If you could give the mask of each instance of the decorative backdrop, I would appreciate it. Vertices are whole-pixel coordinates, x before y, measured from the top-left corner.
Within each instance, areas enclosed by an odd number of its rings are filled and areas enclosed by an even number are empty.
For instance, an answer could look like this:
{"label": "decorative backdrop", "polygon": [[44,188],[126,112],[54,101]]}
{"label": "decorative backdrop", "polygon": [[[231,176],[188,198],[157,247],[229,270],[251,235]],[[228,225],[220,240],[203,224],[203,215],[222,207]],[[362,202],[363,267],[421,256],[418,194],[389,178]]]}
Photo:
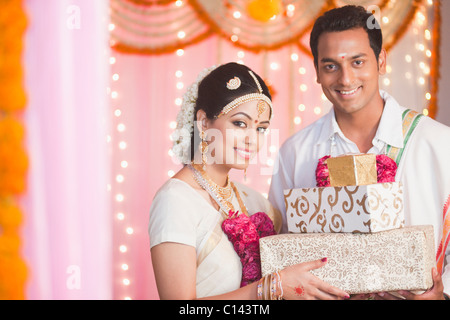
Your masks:
{"label": "decorative backdrop", "polygon": [[315,78],[315,71],[308,44],[310,28],[318,15],[335,6],[358,3],[369,7],[381,22],[388,55],[387,74],[381,78],[381,87],[391,93],[403,105],[431,116],[435,115],[439,56],[439,1],[423,0],[343,1],[317,1],[233,0],[225,1],[195,0],[187,1],[111,0],[110,22],[111,68],[111,83],[109,89],[113,119],[109,141],[113,153],[112,162],[113,180],[111,186],[112,207],[114,218],[114,298],[121,299],[157,298],[150,260],[147,231],[148,212],[153,197],[158,188],[181,168],[171,152],[170,135],[176,127],[176,115],[179,110],[183,93],[203,68],[231,61],[243,62],[261,75],[270,85],[274,98],[274,116],[265,148],[260,152],[257,163],[249,168],[245,182],[241,172],[232,172],[232,177],[251,186],[267,195],[276,154],[284,140],[328,112],[331,107]]}
{"label": "decorative backdrop", "polygon": [[[172,156],[170,136],[175,128],[182,95],[201,70],[214,64],[236,61],[248,65],[268,82],[274,95],[274,117],[265,147],[247,173],[247,184],[266,195],[278,148],[291,135],[324,115],[331,107],[316,81],[314,67],[308,47],[309,31],[315,18],[329,8],[349,3],[359,3],[370,7],[382,23],[388,54],[387,74],[380,79],[381,87],[391,93],[403,105],[433,117],[436,113],[439,70],[440,0],[387,0],[381,1],[307,0],[191,0],[99,0],[3,0],[0,15],[0,149],[0,298],[61,299],[158,299],[151,263],[147,231],[148,214],[152,199],[159,187],[182,167]],[[235,171],[232,178],[243,182],[243,174]],[[23,33],[28,19],[27,32]]]}

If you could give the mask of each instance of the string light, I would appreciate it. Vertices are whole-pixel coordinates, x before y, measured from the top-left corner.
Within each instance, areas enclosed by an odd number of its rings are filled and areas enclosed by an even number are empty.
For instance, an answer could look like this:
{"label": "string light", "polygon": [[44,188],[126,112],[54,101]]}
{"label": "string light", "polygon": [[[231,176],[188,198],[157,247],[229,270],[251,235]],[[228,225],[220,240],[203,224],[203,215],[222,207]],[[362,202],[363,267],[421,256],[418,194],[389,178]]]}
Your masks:
{"label": "string light", "polygon": [[[110,138],[109,141],[118,140],[115,151],[118,159],[118,166],[113,173],[115,177],[115,188],[111,188],[115,193],[113,199],[114,202],[113,209],[118,211],[115,215],[115,220],[117,224],[115,233],[121,231],[128,237],[121,237],[119,232],[118,240],[119,238],[118,250],[122,255],[118,270],[121,272],[129,272],[130,264],[126,261],[128,249],[127,239],[134,234],[134,227],[131,225],[126,212],[122,209],[126,206],[127,197],[123,185],[126,179],[127,171],[129,164],[128,160],[126,159],[128,146],[125,135],[127,126],[123,118],[125,108],[116,106],[121,103],[120,92],[115,88],[110,89],[111,103],[113,107],[113,115],[117,122],[113,136],[116,138]],[[121,77],[119,72],[111,71],[111,86],[115,86],[120,84]],[[129,287],[132,283],[129,277],[125,274],[118,274],[115,276],[122,278],[122,282],[123,288]],[[115,68],[118,61],[116,57],[112,56],[108,59],[112,69]],[[124,299],[133,299],[129,294],[125,295]],[[126,222],[127,226],[122,225]],[[118,292],[123,291],[119,288]],[[114,28],[110,26],[110,30]],[[122,295],[122,293],[117,294]]]}
{"label": "string light", "polygon": [[317,115],[321,114],[322,111],[320,107],[315,107],[314,110],[313,110],[316,115]]}
{"label": "string light", "polygon": [[125,125],[123,123],[119,123],[117,127],[117,131],[122,133],[123,132],[125,131]]}

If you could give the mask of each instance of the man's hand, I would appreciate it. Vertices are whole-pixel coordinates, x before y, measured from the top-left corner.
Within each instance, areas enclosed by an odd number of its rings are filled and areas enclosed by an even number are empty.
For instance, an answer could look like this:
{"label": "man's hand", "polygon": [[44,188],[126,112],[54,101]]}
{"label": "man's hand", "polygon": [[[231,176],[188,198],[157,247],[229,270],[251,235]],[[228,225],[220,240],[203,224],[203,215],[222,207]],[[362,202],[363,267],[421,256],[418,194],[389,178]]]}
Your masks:
{"label": "man's hand", "polygon": [[433,286],[428,290],[421,294],[416,294],[410,291],[401,290],[396,292],[398,296],[385,292],[381,292],[372,296],[376,300],[399,300],[403,299],[410,300],[444,300],[443,288],[444,289],[441,276],[435,267],[432,271]]}

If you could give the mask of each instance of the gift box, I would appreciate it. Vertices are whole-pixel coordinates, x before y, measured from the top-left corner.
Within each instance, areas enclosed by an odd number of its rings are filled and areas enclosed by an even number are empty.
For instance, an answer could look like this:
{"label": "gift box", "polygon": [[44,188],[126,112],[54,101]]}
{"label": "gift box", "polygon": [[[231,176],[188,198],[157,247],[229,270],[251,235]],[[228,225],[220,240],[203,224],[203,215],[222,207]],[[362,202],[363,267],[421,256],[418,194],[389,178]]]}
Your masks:
{"label": "gift box", "polygon": [[403,189],[401,182],[390,182],[359,186],[331,187],[322,187],[290,189],[284,191],[287,219],[288,231],[295,233],[320,232],[375,232],[384,231],[404,226]]}
{"label": "gift box", "polygon": [[426,226],[412,226],[375,233],[327,233],[287,234],[265,237],[260,239],[261,266],[263,276],[282,269],[288,266],[327,257],[328,261],[323,267],[310,271],[315,275],[326,282],[351,294],[405,290],[427,290],[433,285],[431,269],[436,265],[433,226]]}
{"label": "gift box", "polygon": [[362,185],[377,184],[377,173],[376,154],[357,154],[355,155],[346,155],[329,158],[325,161],[328,167],[330,180],[330,186],[347,186]]}

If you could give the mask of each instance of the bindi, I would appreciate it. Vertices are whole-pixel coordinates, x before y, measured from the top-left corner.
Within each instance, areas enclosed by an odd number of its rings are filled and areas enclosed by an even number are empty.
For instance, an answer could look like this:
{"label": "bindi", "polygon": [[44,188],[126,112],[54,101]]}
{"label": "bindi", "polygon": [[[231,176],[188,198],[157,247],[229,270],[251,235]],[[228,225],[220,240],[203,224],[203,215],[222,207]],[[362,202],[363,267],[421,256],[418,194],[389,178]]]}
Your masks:
{"label": "bindi", "polygon": [[343,59],[345,59],[345,58],[347,54],[346,53],[342,53],[338,55]]}

